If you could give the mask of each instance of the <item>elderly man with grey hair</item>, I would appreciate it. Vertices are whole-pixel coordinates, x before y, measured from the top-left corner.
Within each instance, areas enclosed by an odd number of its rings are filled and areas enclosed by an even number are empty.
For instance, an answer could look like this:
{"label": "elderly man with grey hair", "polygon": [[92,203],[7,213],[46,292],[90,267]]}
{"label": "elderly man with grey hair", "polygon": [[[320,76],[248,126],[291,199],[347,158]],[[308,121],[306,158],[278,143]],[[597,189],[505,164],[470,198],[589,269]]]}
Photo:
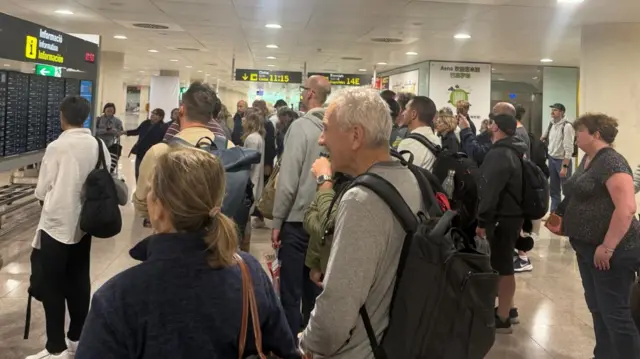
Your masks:
{"label": "elderly man with grey hair", "polygon": [[[370,190],[362,187],[353,187],[344,194],[338,206],[332,248],[322,290],[309,322],[301,338],[301,349],[315,358],[360,359],[373,358],[373,354],[359,310],[363,304],[367,310],[374,330],[380,340],[389,323],[390,305],[405,232],[402,226],[385,202]],[[411,172],[398,161],[392,160],[389,154],[389,139],[392,124],[387,104],[375,90],[363,88],[349,88],[336,94],[324,117],[322,134],[318,142],[329,151],[333,172],[341,172],[354,177],[367,172],[377,174],[392,184],[415,213],[423,209],[422,198],[416,179]]]}

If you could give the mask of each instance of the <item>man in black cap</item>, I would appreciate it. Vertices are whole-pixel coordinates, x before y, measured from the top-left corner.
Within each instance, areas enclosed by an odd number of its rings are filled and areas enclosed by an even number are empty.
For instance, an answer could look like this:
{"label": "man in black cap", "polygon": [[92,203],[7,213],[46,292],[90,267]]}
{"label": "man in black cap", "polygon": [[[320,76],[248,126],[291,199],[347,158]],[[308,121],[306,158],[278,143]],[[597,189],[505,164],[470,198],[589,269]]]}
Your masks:
{"label": "man in black cap", "polygon": [[564,104],[557,103],[551,106],[551,120],[547,129],[541,139],[547,145],[549,157],[550,183],[550,194],[551,200],[550,211],[554,212],[562,199],[562,186],[565,180],[571,176],[572,172],[572,159],[575,149],[575,132],[572,125],[569,121],[565,114],[566,110]]}
{"label": "man in black cap", "polygon": [[498,290],[498,308],[496,314],[496,333],[512,334],[511,323],[516,316],[512,308],[516,287],[514,274],[513,257],[516,241],[519,237],[523,223],[522,198],[523,175],[521,158],[525,155],[528,149],[525,143],[516,136],[517,121],[513,115],[504,113],[494,115],[487,130],[491,132],[493,145],[485,157],[480,169],[480,178],[478,182],[479,198],[477,235],[488,239],[491,246],[491,259],[492,267],[501,275]]}

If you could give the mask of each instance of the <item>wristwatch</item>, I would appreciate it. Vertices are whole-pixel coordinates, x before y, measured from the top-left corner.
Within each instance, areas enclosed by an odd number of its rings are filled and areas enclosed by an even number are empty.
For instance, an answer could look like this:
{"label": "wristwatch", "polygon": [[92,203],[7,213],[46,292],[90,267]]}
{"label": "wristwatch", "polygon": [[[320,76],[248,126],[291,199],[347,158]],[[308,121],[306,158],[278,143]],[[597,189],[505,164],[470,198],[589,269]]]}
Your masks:
{"label": "wristwatch", "polygon": [[317,177],[317,185],[319,186],[325,183],[326,182],[332,182],[332,177],[327,175],[321,175]]}

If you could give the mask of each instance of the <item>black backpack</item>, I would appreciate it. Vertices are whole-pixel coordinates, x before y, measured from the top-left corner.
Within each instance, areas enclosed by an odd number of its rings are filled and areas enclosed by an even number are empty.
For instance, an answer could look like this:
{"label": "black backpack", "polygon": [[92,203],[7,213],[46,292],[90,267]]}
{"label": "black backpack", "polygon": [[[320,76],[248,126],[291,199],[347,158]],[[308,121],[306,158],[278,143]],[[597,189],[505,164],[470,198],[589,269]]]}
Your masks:
{"label": "black backpack", "polygon": [[79,223],[80,229],[93,237],[102,238],[110,238],[120,233],[122,226],[122,220],[116,187],[114,180],[110,172],[110,167],[106,164],[102,141],[96,137],[99,153],[98,160],[96,166],[89,174],[84,185],[84,202],[81,210]]}
{"label": "black backpack", "polygon": [[475,243],[463,234],[457,223],[459,219],[456,212],[448,211],[442,214],[427,180],[415,166],[408,167],[418,181],[427,213],[414,214],[394,186],[376,174],[366,173],[354,179],[350,187],[361,186],[368,188],[384,200],[402,224],[407,234],[405,238],[397,270],[396,281],[390,311],[390,320],[381,343],[378,343],[365,306],[360,308],[360,313],[376,359],[398,358],[407,359],[429,358],[434,359],[482,359],[488,353],[495,340],[495,321],[494,304],[497,293],[498,275],[491,267],[489,256],[476,250]]}
{"label": "black backpack", "polygon": [[462,225],[467,226],[474,222],[477,216],[478,200],[478,193],[477,180],[479,173],[477,164],[463,153],[450,151],[434,144],[421,134],[411,133],[407,138],[413,139],[419,142],[427,148],[436,158],[432,172],[439,181],[443,183],[451,170],[455,170],[453,198],[450,198],[451,208],[459,212]]}
{"label": "black backpack", "polygon": [[[502,145],[497,146],[508,148],[516,153],[521,163],[522,169],[522,197],[521,208],[523,212],[523,216],[525,220],[538,220],[544,217],[547,213],[549,209],[549,200],[550,196],[548,179],[540,167],[535,163],[523,157],[517,150],[511,147]],[[515,195],[511,194],[516,199]]]}
{"label": "black backpack", "polygon": [[551,177],[550,176],[550,171],[547,163],[548,153],[548,149],[544,142],[530,132],[527,132],[530,140],[530,160],[534,163],[540,168],[547,178]]}

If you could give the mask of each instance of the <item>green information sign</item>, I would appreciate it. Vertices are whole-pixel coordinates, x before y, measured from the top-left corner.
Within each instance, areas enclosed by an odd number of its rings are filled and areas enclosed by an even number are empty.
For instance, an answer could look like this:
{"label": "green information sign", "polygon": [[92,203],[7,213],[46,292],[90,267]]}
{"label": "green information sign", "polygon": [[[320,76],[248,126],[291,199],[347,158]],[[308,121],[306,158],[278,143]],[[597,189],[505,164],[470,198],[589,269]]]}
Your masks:
{"label": "green information sign", "polygon": [[40,76],[55,77],[62,77],[62,68],[60,67],[53,66],[49,65],[37,64],[35,66],[35,73]]}

